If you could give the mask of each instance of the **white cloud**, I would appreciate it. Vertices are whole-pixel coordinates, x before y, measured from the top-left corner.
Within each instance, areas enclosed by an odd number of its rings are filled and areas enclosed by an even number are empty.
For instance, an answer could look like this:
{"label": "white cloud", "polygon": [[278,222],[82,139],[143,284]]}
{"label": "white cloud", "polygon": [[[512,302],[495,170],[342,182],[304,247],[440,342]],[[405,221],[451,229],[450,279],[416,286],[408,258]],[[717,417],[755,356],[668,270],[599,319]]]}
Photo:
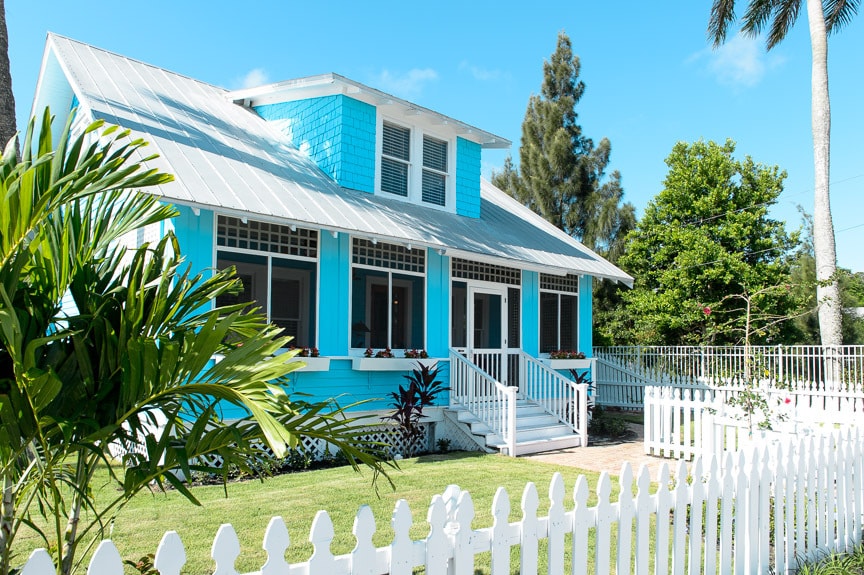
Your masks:
{"label": "white cloud", "polygon": [[438,79],[438,74],[434,69],[428,68],[419,69],[415,68],[403,74],[397,74],[385,69],[377,77],[374,85],[384,91],[403,97],[416,97],[421,93],[425,85]]}
{"label": "white cloud", "polygon": [[506,75],[501,71],[496,69],[492,70],[486,69],[472,64],[464,60],[459,64],[459,70],[469,72],[476,80],[483,81],[487,81],[498,80]]}
{"label": "white cloud", "polygon": [[269,79],[266,72],[261,68],[256,68],[249,71],[246,75],[235,82],[239,89],[257,87],[268,83]]}
{"label": "white cloud", "polygon": [[715,50],[709,48],[695,54],[687,61],[707,61],[706,69],[721,84],[736,87],[751,87],[757,85],[763,78],[768,70],[775,68],[783,63],[783,58],[777,55],[766,53],[763,40],[759,38],[748,38],[739,34]]}

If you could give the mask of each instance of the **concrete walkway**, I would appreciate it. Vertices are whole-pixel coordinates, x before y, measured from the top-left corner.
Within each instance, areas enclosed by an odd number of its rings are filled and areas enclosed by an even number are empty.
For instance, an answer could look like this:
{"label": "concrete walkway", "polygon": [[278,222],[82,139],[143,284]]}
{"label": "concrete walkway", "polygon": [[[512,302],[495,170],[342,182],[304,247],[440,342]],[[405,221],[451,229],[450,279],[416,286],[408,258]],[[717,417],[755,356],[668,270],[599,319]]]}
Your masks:
{"label": "concrete walkway", "polygon": [[577,447],[524,456],[527,458],[554,464],[571,466],[586,470],[601,472],[605,471],[617,477],[620,473],[621,467],[624,462],[629,462],[633,470],[634,478],[638,475],[641,465],[645,464],[648,468],[653,481],[657,481],[661,467],[664,462],[669,465],[670,473],[674,474],[678,464],[676,460],[650,456],[644,453],[643,436],[643,425],[630,423],[629,426],[635,435],[625,440],[607,441],[593,445],[589,437],[588,447]]}

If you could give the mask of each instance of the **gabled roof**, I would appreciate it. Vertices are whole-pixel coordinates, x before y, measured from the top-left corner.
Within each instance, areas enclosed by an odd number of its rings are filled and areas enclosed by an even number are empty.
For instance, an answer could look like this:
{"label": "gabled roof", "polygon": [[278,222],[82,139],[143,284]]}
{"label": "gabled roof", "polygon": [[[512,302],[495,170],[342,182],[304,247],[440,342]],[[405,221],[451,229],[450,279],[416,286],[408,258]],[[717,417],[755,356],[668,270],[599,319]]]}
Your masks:
{"label": "gabled roof", "polygon": [[310,226],[377,239],[434,248],[446,254],[554,274],[577,273],[612,279],[632,286],[631,277],[484,180],[481,186],[481,218],[474,219],[340,187],[280,132],[247,108],[237,105],[227,90],[50,33],[33,110],[52,102],[62,91],[56,74],[62,74],[78,102],[80,115],[122,126],[151,143],[146,152],[161,155],[147,165],[175,175],[175,181],[150,191],[172,202],[214,210],[231,215]]}

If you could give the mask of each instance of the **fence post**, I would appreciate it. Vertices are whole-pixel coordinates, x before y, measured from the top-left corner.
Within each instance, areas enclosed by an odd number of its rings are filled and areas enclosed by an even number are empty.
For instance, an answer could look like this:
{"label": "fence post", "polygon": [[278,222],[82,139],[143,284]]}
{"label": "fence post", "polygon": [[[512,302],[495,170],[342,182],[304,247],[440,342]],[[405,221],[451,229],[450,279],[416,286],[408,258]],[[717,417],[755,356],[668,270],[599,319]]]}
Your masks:
{"label": "fence post", "polygon": [[512,458],[516,456],[516,396],[518,388],[514,387],[507,387],[507,435],[508,433],[507,441],[509,454]]}

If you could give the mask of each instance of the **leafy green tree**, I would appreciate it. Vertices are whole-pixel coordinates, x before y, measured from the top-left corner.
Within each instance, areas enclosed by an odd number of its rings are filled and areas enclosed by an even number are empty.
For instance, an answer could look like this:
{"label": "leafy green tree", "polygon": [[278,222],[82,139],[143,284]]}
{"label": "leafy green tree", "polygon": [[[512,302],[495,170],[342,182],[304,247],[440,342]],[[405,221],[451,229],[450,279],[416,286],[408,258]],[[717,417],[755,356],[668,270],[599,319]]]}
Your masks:
{"label": "leafy green tree", "polygon": [[[789,281],[788,253],[798,239],[786,233],[783,223],[768,217],[768,210],[781,192],[785,174],[777,168],[757,164],[748,156],[742,161],[734,158],[735,144],[728,140],[724,145],[700,141],[692,144],[677,143],[666,160],[669,170],[663,189],[648,205],[637,227],[627,238],[627,250],[618,263],[635,278],[634,290],[622,294],[625,304],[607,328],[607,335],[613,342],[672,345],[738,343],[746,328],[747,315],[735,295],[746,298],[747,305],[773,318],[786,316],[798,307],[788,289],[769,289],[775,286],[785,286]],[[770,330],[756,330],[756,340],[767,341],[786,325],[776,322]]]}
{"label": "leafy green tree", "polygon": [[[368,465],[377,472],[384,471],[379,445],[355,437],[351,419],[331,402],[309,404],[287,395],[282,386],[288,373],[301,365],[288,354],[276,354],[288,341],[257,312],[246,310],[243,304],[214,308],[215,297],[240,290],[232,269],[214,273],[211,277],[191,276],[172,234],[154,244],[126,250],[122,240],[137,229],[173,216],[174,209],[159,204],[154,196],[130,190],[166,183],[171,177],[145,168],[133,159],[143,156],[145,143],[97,123],[72,139],[68,122],[54,150],[47,110],[36,142],[32,121],[19,158],[12,140],[0,160],[0,192],[6,200],[0,204],[0,471],[3,483],[3,506],[0,521],[0,575],[10,574],[16,536],[23,525],[36,530],[48,548],[56,550],[58,574],[72,573],[81,543],[99,538],[105,525],[130,498],[153,482],[171,484],[194,503],[198,501],[179,478],[195,471],[224,473],[233,466],[256,474],[263,443],[282,456],[305,436],[322,438],[344,452],[352,466]],[[90,488],[97,467],[106,465],[117,488],[114,500],[98,508]],[[121,467],[110,465],[110,445],[137,445],[124,455]],[[230,420],[221,417],[229,409],[242,415]],[[219,455],[225,464],[217,467],[211,457]]]}
{"label": "leafy green tree", "polygon": [[[811,112],[814,155],[815,194],[814,201],[814,247],[817,282],[816,291],[821,341],[823,345],[838,345],[842,343],[841,315],[842,305],[838,278],[836,272],[836,252],[834,231],[830,205],[830,125],[831,119],[828,83],[828,34],[837,31],[850,22],[857,12],[859,0],[750,0],[742,22],[742,31],[749,36],[756,36],[768,29],[766,43],[768,51],[783,41],[795,23],[803,5],[807,15],[811,45]],[[717,47],[725,41],[729,28],[736,19],[734,0],[713,0],[707,35]]]}
{"label": "leafy green tree", "polygon": [[611,151],[610,141],[604,137],[597,145],[582,133],[575,108],[584,93],[585,85],[579,78],[580,64],[578,56],[574,55],[569,37],[562,31],[558,36],[556,50],[544,64],[544,78],[540,94],[530,98],[522,127],[519,168],[508,158],[501,172],[493,174],[492,182],[559,228],[588,246],[614,258],[620,251],[620,241],[635,224],[635,211],[631,203],[621,204],[623,193],[619,173],[614,171],[606,177]]}
{"label": "leafy green tree", "polygon": [[[795,297],[802,302],[804,313],[794,319],[793,324],[797,332],[790,335],[795,338],[788,343],[817,345],[821,342],[816,293],[816,269],[812,238],[813,218],[799,207],[804,221],[801,243],[791,263],[791,281]],[[864,273],[838,268],[837,272],[842,308],[842,344],[847,345],[864,345],[864,319],[858,315],[858,309],[864,307]]]}

